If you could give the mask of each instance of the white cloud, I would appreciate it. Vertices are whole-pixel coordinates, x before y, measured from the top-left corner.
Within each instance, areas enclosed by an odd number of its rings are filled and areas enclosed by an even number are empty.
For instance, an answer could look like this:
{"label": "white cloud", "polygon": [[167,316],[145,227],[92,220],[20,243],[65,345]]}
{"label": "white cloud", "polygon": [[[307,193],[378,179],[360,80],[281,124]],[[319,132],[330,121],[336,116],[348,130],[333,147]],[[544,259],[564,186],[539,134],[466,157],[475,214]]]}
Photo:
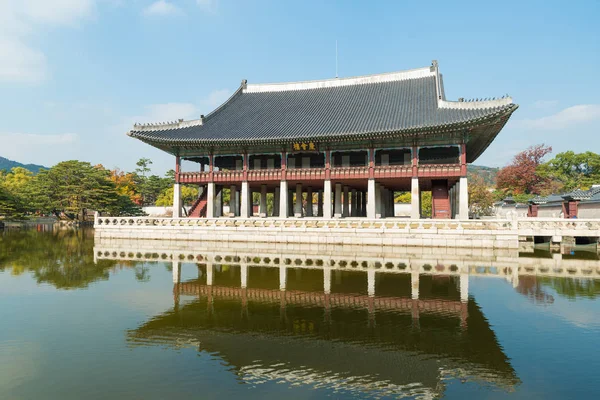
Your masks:
{"label": "white cloud", "polygon": [[218,89],[220,90],[215,90],[210,93],[204,102],[204,104],[210,108],[207,113],[211,111],[222,104],[231,96],[231,92],[227,89]]}
{"label": "white cloud", "polygon": [[586,105],[578,105],[566,108],[555,114],[541,118],[522,120],[521,124],[527,128],[545,130],[558,130],[570,127],[574,125],[593,121],[600,120],[600,104],[588,104]]}
{"label": "white cloud", "polygon": [[74,156],[76,152],[73,147],[78,141],[78,135],[73,133],[42,135],[44,134],[18,133],[0,133],[0,139],[2,156],[12,160],[24,163],[40,163],[40,160],[55,162],[60,161],[53,157],[48,155],[52,154],[65,156],[65,150],[68,149],[66,152],[70,157]]}
{"label": "white cloud", "polygon": [[24,82],[35,83],[44,80],[47,75],[47,63],[46,58],[42,51],[33,47],[30,42],[38,32],[44,31],[48,28],[55,28],[65,26],[73,26],[93,13],[96,0],[0,0],[0,82]]}
{"label": "white cloud", "polygon": [[175,5],[165,0],[158,0],[153,3],[147,7],[143,11],[144,15],[151,16],[160,16],[175,15],[182,14],[182,10]]}

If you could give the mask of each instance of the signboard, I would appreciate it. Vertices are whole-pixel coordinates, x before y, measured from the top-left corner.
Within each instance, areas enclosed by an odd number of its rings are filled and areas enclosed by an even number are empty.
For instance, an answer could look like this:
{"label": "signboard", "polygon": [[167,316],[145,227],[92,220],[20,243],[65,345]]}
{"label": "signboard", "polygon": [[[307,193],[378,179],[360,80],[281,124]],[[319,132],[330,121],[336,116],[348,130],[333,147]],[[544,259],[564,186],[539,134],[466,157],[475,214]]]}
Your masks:
{"label": "signboard", "polygon": [[292,144],[292,149],[294,152],[311,151],[317,151],[317,147],[315,143],[311,141],[307,142],[296,142]]}

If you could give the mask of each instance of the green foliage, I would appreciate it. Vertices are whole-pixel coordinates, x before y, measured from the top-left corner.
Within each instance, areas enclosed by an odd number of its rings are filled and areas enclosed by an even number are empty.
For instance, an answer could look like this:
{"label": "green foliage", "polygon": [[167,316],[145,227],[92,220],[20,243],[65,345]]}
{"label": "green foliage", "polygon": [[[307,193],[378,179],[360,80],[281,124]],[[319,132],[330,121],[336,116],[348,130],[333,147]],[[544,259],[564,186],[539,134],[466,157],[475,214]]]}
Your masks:
{"label": "green foliage", "polygon": [[496,186],[496,177],[500,169],[491,167],[484,166],[468,165],[467,168],[467,177],[470,182],[474,177],[478,177],[482,179],[484,184],[488,187]]}
{"label": "green foliage", "polygon": [[[181,185],[181,200],[183,205],[191,205],[195,202],[198,197],[199,192],[197,187],[189,186],[185,186]],[[156,201],[156,206],[172,206],[173,204],[174,187],[170,186],[161,192]]]}
{"label": "green foliage", "polygon": [[480,215],[491,215],[494,201],[494,197],[482,176],[475,175],[470,178],[468,185],[469,206],[472,211]]}
{"label": "green foliage", "polygon": [[[430,191],[422,191],[421,194],[421,217],[426,218],[431,217],[432,213],[432,195]],[[398,203],[411,204],[411,192],[402,192],[394,197],[394,202]]]}
{"label": "green foliage", "polygon": [[594,184],[600,183],[600,154],[589,151],[582,153],[576,153],[572,151],[569,151],[557,154],[554,158],[540,165],[537,171],[539,175],[551,180],[558,182],[564,191],[570,191],[577,188],[587,190]]}

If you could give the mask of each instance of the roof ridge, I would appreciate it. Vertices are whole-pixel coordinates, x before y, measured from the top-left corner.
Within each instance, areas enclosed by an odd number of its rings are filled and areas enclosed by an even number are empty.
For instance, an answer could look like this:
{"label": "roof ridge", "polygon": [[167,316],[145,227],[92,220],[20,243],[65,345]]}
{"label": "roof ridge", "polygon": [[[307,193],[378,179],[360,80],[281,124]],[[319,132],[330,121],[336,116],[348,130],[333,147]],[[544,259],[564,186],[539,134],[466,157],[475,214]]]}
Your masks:
{"label": "roof ridge", "polygon": [[313,80],[289,82],[248,84],[243,89],[243,93],[253,93],[274,92],[315,89],[320,88],[338,87],[365,84],[369,84],[417,79],[436,76],[433,67],[428,67],[384,73],[366,75],[341,78],[331,78],[319,80]]}
{"label": "roof ridge", "polygon": [[190,120],[179,119],[176,121],[171,121],[152,123],[147,123],[141,124],[135,122],[133,130],[138,131],[153,131],[169,129],[175,129],[189,127],[198,126],[202,125],[204,120],[203,115],[200,119]]}

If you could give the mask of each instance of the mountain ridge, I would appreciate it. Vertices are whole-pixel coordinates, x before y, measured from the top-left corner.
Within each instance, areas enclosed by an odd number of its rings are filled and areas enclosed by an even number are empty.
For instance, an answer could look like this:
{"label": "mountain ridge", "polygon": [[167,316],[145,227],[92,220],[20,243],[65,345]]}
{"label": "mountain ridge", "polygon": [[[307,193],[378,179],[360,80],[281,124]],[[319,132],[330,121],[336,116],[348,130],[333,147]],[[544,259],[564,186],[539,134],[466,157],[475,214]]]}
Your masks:
{"label": "mountain ridge", "polygon": [[33,164],[25,164],[5,158],[5,157],[0,156],[0,170],[10,171],[13,168],[17,167],[21,167],[26,169],[34,173],[38,173],[42,169],[49,169],[46,167],[41,165]]}

